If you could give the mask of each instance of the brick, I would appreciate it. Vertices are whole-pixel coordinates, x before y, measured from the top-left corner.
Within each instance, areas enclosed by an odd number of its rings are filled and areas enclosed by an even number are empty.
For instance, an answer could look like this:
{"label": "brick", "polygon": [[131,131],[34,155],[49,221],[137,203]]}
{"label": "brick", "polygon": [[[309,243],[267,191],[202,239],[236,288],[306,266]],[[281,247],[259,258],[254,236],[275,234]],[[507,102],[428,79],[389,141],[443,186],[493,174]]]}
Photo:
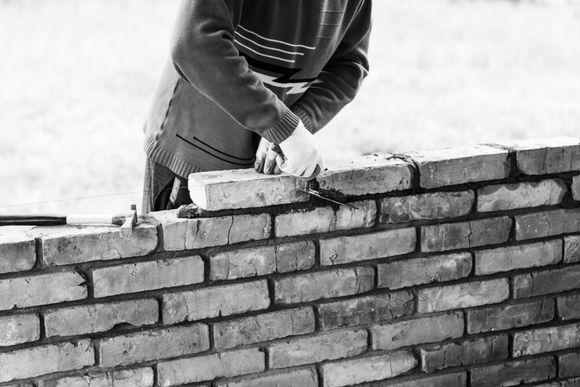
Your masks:
{"label": "brick", "polygon": [[99,363],[101,367],[113,367],[138,363],[155,360],[195,354],[209,349],[209,337],[208,326],[204,324],[196,324],[194,325],[147,331],[107,338],[99,340],[100,349],[99,354]]}
{"label": "brick", "polygon": [[275,280],[274,284],[275,292],[275,302],[278,304],[289,304],[306,302],[326,298],[342,297],[366,292],[374,288],[374,270],[370,267],[360,267],[356,268],[340,269],[299,275]]}
{"label": "brick", "polygon": [[551,265],[558,263],[562,260],[562,240],[554,240],[545,242],[485,250],[475,252],[475,275],[483,275],[519,269]]}
{"label": "brick", "polygon": [[345,195],[352,196],[356,196],[380,193],[384,193],[414,188],[412,184],[413,172],[413,167],[411,163],[391,155],[386,154],[382,155],[369,155],[353,161],[334,166],[331,170],[327,170],[321,173],[316,179],[322,190],[337,191]]}
{"label": "brick", "polygon": [[373,323],[389,321],[413,313],[414,309],[414,296],[409,292],[404,291],[402,292],[390,293],[356,298],[340,301],[325,303],[318,306],[318,310],[320,329],[324,330],[347,327],[354,327]]}
{"label": "brick", "polygon": [[120,294],[125,294],[172,287],[189,285],[203,282],[204,278],[204,264],[202,260],[198,255],[193,257],[166,259],[154,261],[137,263],[98,269],[93,270],[94,293],[95,297],[105,297]]}
{"label": "brick", "polygon": [[266,275],[276,273],[283,273],[295,271],[306,270],[315,265],[315,250],[314,243],[309,241],[303,241],[294,243],[243,249],[218,253],[210,258],[210,280],[230,280],[234,279]]}
{"label": "brick", "polygon": [[43,260],[47,266],[75,264],[93,261],[100,261],[148,255],[158,246],[157,228],[151,224],[141,224],[134,228],[132,236],[128,238],[121,236],[120,229],[112,226],[72,227],[59,227],[44,229],[38,232],[41,240]]}
{"label": "brick", "polygon": [[580,140],[570,137],[551,137],[537,139],[510,141],[505,141],[501,144],[509,147],[511,151],[515,152],[517,162],[517,166],[521,173],[528,175],[540,175],[564,172],[575,171],[580,169]]}
{"label": "brick", "polygon": [[269,368],[284,368],[321,362],[327,360],[339,359],[358,355],[366,351],[367,347],[367,334],[366,330],[353,330],[351,331],[336,331],[328,333],[322,333],[312,337],[289,340],[284,342],[272,344],[268,349],[269,355]]}
{"label": "brick", "polygon": [[414,228],[399,229],[383,231],[375,233],[355,236],[347,236],[322,240],[320,242],[320,257],[322,265],[334,265],[379,258],[384,258],[409,253],[415,251],[416,239],[416,232]]}
{"label": "brick", "polygon": [[580,378],[571,378],[573,379],[562,380],[549,383],[539,384],[533,386],[537,387],[580,387]]}
{"label": "brick", "polygon": [[493,336],[489,337],[467,340],[457,343],[451,343],[420,349],[421,362],[423,371],[429,373],[442,369],[450,367],[483,363],[496,360],[502,360],[508,357],[508,336]]}
{"label": "brick", "polygon": [[440,224],[421,227],[421,251],[428,252],[432,252],[468,248],[503,243],[508,240],[511,228],[512,222],[509,217],[499,217],[497,218],[485,219],[454,223]]}
{"label": "brick", "polygon": [[558,313],[560,317],[564,320],[568,320],[573,319],[580,318],[580,295],[576,294],[578,295],[573,295],[561,297],[558,297],[557,301],[558,305]]}
{"label": "brick", "polygon": [[503,364],[475,368],[471,370],[471,387],[501,386],[514,386],[522,384],[542,381],[554,378],[556,375],[556,364],[553,357],[519,361],[515,361]]}
{"label": "brick", "polygon": [[580,262],[580,236],[569,236],[564,238],[564,256],[563,263],[576,263]]}
{"label": "brick", "polygon": [[538,182],[528,182],[509,184],[502,184],[483,187],[478,190],[477,212],[484,212],[510,210],[525,208],[529,208],[547,205],[555,205],[561,202],[567,190],[566,186],[561,179],[551,179]]}
{"label": "brick", "polygon": [[430,220],[461,217],[470,213],[474,201],[475,196],[473,191],[448,192],[440,192],[406,196],[385,198],[381,200],[380,205],[381,210],[380,217],[380,223],[398,223],[422,220]]}
{"label": "brick", "polygon": [[[24,277],[0,280],[0,310],[6,310],[14,308],[22,308],[83,299],[87,297],[87,290],[84,277],[75,272],[61,272],[55,273]],[[50,288],[50,292],[46,291]]]}
{"label": "brick", "polygon": [[369,201],[350,203],[354,208],[347,206],[340,206],[336,211],[331,207],[319,207],[313,210],[305,210],[287,213],[276,216],[275,223],[276,237],[284,237],[320,233],[325,233],[340,230],[344,230],[362,228],[368,228],[374,225],[377,210],[375,201]]}
{"label": "brick", "polygon": [[9,346],[40,340],[40,324],[38,315],[34,314],[18,314],[20,315],[15,315],[0,317],[0,347]]}
{"label": "brick", "polygon": [[418,379],[409,380],[395,383],[388,381],[372,383],[367,387],[467,387],[467,375],[464,373],[452,373],[454,374],[449,374],[434,376]]}
{"label": "brick", "polygon": [[473,307],[482,305],[498,303],[506,300],[509,296],[509,284],[508,280],[502,278],[493,280],[467,283],[430,288],[419,290],[418,297],[418,311],[421,313],[432,312]]}
{"label": "brick", "polygon": [[221,217],[190,219],[177,218],[177,210],[150,213],[154,218],[161,222],[163,233],[163,248],[168,251],[176,251],[228,245],[253,240],[260,240],[269,238],[271,233],[271,218],[269,214],[225,216]]}
{"label": "brick", "polygon": [[371,327],[372,346],[373,350],[386,350],[390,351],[398,348],[420,344],[440,342],[448,339],[462,337],[464,330],[463,314],[457,313],[453,314],[436,316],[416,319]]}
{"label": "brick", "polygon": [[525,274],[515,276],[513,281],[514,293],[514,298],[522,298],[561,292],[580,288],[580,265],[575,265],[553,270],[549,270],[540,272]]}
{"label": "brick", "polygon": [[530,214],[516,216],[515,236],[517,240],[522,240],[554,236],[560,235],[566,233],[580,232],[580,208],[575,208],[571,209],[560,209]]}
{"label": "brick", "polygon": [[578,176],[574,176],[572,181],[571,190],[573,198],[576,201],[580,201],[580,175]]}
{"label": "brick", "polygon": [[188,185],[190,196],[193,202],[201,208],[210,211],[243,208],[262,207],[307,201],[309,196],[297,190],[297,188],[304,188],[304,181],[288,175],[268,175],[260,174],[251,169],[239,169],[241,170],[213,171],[189,174]]}
{"label": "brick", "polygon": [[534,330],[515,333],[514,337],[513,352],[513,357],[518,357],[579,347],[580,345],[580,323],[565,325],[561,326],[544,328]]}
{"label": "brick", "polygon": [[580,351],[575,353],[571,353],[565,354],[559,356],[559,378],[569,377],[573,377],[580,376]]}
{"label": "brick", "polygon": [[408,154],[413,160],[419,169],[420,179],[420,186],[424,188],[431,188],[491,180],[508,178],[509,169],[507,161],[508,151],[483,145],[470,146],[415,152]]}
{"label": "brick", "polygon": [[270,306],[270,301],[268,288],[266,280],[254,282],[223,286],[203,288],[191,291],[168,294],[163,295],[163,322],[166,324],[173,324],[185,321],[192,321],[221,316],[227,316],[232,315],[265,309]]}
{"label": "brick", "polygon": [[129,370],[113,371],[105,373],[95,374],[91,374],[83,376],[79,376],[67,377],[55,380],[41,382],[38,387],[133,387],[137,386],[142,387],[152,387],[154,384],[154,374],[152,368],[138,368],[140,369]]}
{"label": "brick", "polygon": [[159,385],[165,387],[213,380],[222,377],[233,377],[248,374],[262,372],[265,368],[265,353],[257,349],[250,349],[248,350],[222,353],[199,357],[163,362],[158,364]]}
{"label": "brick", "polygon": [[0,274],[7,273],[31,270],[34,266],[36,262],[36,246],[34,238],[24,236],[19,234],[6,232],[5,234],[0,230]]}
{"label": "brick", "polygon": [[145,299],[98,304],[77,306],[73,307],[49,310],[44,315],[45,328],[47,337],[58,336],[69,336],[103,332],[109,331],[119,324],[127,324],[136,327],[153,324],[157,322],[159,318],[158,314],[158,302],[154,299]]}
{"label": "brick", "polygon": [[299,387],[318,387],[318,378],[315,370],[307,369],[303,369],[303,370],[289,371],[282,373],[273,374],[245,380],[217,384],[218,387]]}
{"label": "brick", "polygon": [[482,309],[472,310],[467,313],[468,331],[471,334],[500,330],[505,330],[533,325],[551,321],[554,317],[555,313],[555,309],[553,300],[540,300],[531,302],[519,304],[490,307]]}
{"label": "brick", "polygon": [[34,347],[0,354],[0,383],[39,376],[57,372],[62,372],[81,369],[94,364],[94,350],[90,340],[82,340],[74,343],[62,343],[38,347]]}
{"label": "brick", "polygon": [[418,364],[417,359],[409,352],[403,351],[385,355],[375,356],[323,364],[322,367],[322,372],[324,376],[324,387],[340,387],[390,378],[393,378],[415,368]]}
{"label": "brick", "polygon": [[315,317],[312,308],[301,308],[270,313],[233,320],[214,324],[213,329],[215,347],[218,349],[224,349],[282,338],[306,334],[314,332],[315,326]]}
{"label": "brick", "polygon": [[384,288],[395,289],[435,282],[443,282],[466,277],[471,273],[472,267],[472,257],[470,253],[459,253],[453,254],[406,260],[402,260],[378,265],[378,287]]}

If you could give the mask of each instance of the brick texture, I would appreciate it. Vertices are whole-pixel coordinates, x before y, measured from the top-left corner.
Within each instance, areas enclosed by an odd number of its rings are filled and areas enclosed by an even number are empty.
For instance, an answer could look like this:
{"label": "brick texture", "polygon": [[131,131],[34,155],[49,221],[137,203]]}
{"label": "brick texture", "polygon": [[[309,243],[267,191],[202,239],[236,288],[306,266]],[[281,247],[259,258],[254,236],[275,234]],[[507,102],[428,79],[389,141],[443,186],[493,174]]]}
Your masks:
{"label": "brick texture", "polygon": [[220,377],[231,377],[260,372],[265,369],[265,354],[257,349],[250,349],[241,351],[224,353],[185,359],[163,362],[158,365],[159,385],[165,387],[205,381],[211,381]]}
{"label": "brick texture", "polygon": [[580,318],[580,295],[571,295],[569,296],[558,297],[557,301],[558,309],[558,313],[560,317],[564,320]]}
{"label": "brick texture", "polygon": [[579,201],[580,201],[580,176],[574,176],[573,179],[571,187],[572,195],[574,200]]}
{"label": "brick texture", "polygon": [[524,208],[530,208],[547,205],[555,205],[561,202],[567,190],[566,186],[561,179],[551,179],[538,182],[530,182],[510,184],[502,184],[483,187],[478,190],[477,211],[482,212],[509,210]]}
{"label": "brick texture", "polygon": [[314,243],[306,241],[294,243],[243,249],[218,253],[210,258],[210,280],[230,280],[241,278],[259,276],[275,273],[283,273],[309,269],[315,264],[315,250]]}
{"label": "brick texture", "polygon": [[39,340],[40,336],[40,323],[38,315],[34,314],[21,314],[17,315],[0,317],[0,347],[6,346],[10,346]]}
{"label": "brick texture", "polygon": [[570,236],[564,238],[564,257],[563,259],[564,263],[576,263],[580,262],[580,236]]}
{"label": "brick texture", "polygon": [[33,268],[36,262],[36,247],[34,238],[23,236],[25,235],[14,234],[4,234],[0,230],[0,274],[23,271],[29,270]]}
{"label": "brick texture", "polygon": [[362,293],[371,290],[374,286],[374,272],[373,268],[367,267],[332,270],[279,279],[274,282],[275,296],[275,302],[278,304],[289,304],[305,302],[328,298],[340,297]]}
{"label": "brick texture", "polygon": [[564,377],[573,377],[580,376],[580,352],[573,353],[569,353],[565,354],[559,356],[559,377],[563,378]]}
{"label": "brick texture", "polygon": [[580,232],[580,208],[562,209],[516,216],[515,236],[517,240],[522,240],[560,235],[566,233]]}
{"label": "brick texture", "polygon": [[195,284],[204,281],[204,264],[202,260],[198,255],[193,257],[180,258],[137,263],[133,264],[96,269],[93,272],[94,290],[95,297],[102,297],[165,288]]}
{"label": "brick texture", "polygon": [[562,257],[562,240],[555,240],[553,241],[530,244],[486,250],[475,252],[475,274],[480,275],[490,274],[517,269],[541,266],[553,265],[561,261]]}
{"label": "brick texture", "polygon": [[408,253],[415,250],[416,240],[416,232],[414,228],[406,228],[356,236],[349,236],[320,240],[320,259],[322,265],[334,265],[360,261],[378,258],[384,258]]}
{"label": "brick texture", "polygon": [[[40,305],[52,304],[67,301],[79,300],[87,297],[87,290],[84,277],[75,272],[62,272],[0,280],[0,310],[6,310],[14,308],[22,308]],[[49,292],[45,291],[48,289],[52,290]]]}
{"label": "brick texture", "polygon": [[543,328],[529,331],[519,332],[514,335],[513,353],[514,357],[524,356],[566,349],[572,348],[580,346],[580,323],[553,327]]}
{"label": "brick texture", "polygon": [[546,299],[525,303],[510,305],[490,307],[469,311],[467,314],[468,332],[472,334],[500,330],[504,330],[538,324],[550,321],[554,318],[555,313],[555,309],[553,300],[544,300]]}
{"label": "brick texture", "polygon": [[399,382],[386,381],[373,383],[368,386],[371,387],[467,387],[467,375],[464,373],[454,373],[428,377]]}
{"label": "brick texture", "polygon": [[135,327],[154,324],[159,320],[158,305],[157,300],[151,299],[145,299],[101,304],[83,305],[74,307],[49,310],[44,314],[44,319],[46,334],[48,337],[57,336],[68,336],[104,332],[108,331],[120,324],[126,324]]}
{"label": "brick texture", "polygon": [[137,368],[139,369],[126,370],[97,374],[92,374],[75,377],[67,377],[55,380],[45,381],[41,382],[38,387],[136,387],[153,387],[154,383],[154,373],[152,368]]}
{"label": "brick texture", "polygon": [[554,378],[556,375],[556,364],[555,359],[551,357],[521,361],[517,361],[498,365],[476,368],[471,371],[471,387],[501,386],[513,386],[528,383],[542,381]]}
{"label": "brick texture", "polygon": [[407,260],[403,260],[390,263],[382,264],[378,266],[378,286],[387,288],[394,289],[435,282],[443,282],[466,277],[471,273],[472,267],[472,258],[470,253],[460,253]]}
{"label": "brick texture", "polygon": [[186,292],[167,294],[163,295],[163,322],[166,324],[172,324],[184,321],[193,321],[220,316],[226,316],[264,309],[270,306],[270,301],[268,287],[266,281],[255,282],[215,287],[203,288]]}
{"label": "brick texture", "polygon": [[399,223],[420,220],[429,220],[461,217],[470,213],[473,204],[475,196],[473,191],[460,191],[456,192],[440,192],[398,197],[391,197],[380,200],[381,213],[380,218],[380,223]]}
{"label": "brick texture", "polygon": [[421,227],[421,250],[425,252],[432,252],[468,248],[503,243],[508,240],[511,228],[512,222],[509,217],[500,217],[498,218],[484,219],[465,222],[441,224],[429,226]]}
{"label": "brick texture", "polygon": [[318,378],[315,370],[307,369],[300,370],[273,374],[261,377],[226,383],[220,383],[216,385],[219,387],[270,387],[274,386],[279,387],[318,387]]}
{"label": "brick texture", "polygon": [[568,290],[580,288],[580,264],[563,268],[527,274],[518,275],[514,277],[513,285],[514,289],[514,294],[516,298],[530,297],[547,294],[560,292]]}

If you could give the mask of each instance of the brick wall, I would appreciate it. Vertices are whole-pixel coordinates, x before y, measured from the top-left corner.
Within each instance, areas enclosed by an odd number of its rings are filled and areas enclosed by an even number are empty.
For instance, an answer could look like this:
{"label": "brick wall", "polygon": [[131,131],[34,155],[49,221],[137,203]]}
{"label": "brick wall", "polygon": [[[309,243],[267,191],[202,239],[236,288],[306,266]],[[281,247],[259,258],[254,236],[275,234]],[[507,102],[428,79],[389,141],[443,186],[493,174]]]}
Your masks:
{"label": "brick wall", "polygon": [[394,155],[375,155],[334,167],[316,180],[324,194],[345,198],[352,207],[331,205],[296,191],[304,183],[289,177],[263,176],[247,171],[197,174],[190,179],[190,193],[203,210],[192,207],[143,218],[130,239],[124,239],[114,227],[0,228],[0,386],[74,387],[189,386],[249,387],[428,386],[580,386],[580,141],[568,138],[549,139]]}

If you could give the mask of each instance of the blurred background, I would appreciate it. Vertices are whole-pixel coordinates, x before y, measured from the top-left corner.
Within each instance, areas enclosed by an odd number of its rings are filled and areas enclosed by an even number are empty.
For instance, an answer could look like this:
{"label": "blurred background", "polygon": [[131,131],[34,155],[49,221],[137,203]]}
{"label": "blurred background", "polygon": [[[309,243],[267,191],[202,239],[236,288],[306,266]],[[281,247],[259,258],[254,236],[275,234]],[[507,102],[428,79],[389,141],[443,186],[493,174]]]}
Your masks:
{"label": "blurred background", "polygon": [[[178,0],[0,0],[0,214],[33,211],[78,212],[106,212],[127,210],[132,202],[140,206],[144,163],[142,126],[157,79],[168,53],[168,44]],[[371,71],[358,97],[318,135],[329,162],[375,152],[398,152],[513,139],[563,135],[580,136],[580,1],[528,0],[375,0],[373,33],[370,51]]]}

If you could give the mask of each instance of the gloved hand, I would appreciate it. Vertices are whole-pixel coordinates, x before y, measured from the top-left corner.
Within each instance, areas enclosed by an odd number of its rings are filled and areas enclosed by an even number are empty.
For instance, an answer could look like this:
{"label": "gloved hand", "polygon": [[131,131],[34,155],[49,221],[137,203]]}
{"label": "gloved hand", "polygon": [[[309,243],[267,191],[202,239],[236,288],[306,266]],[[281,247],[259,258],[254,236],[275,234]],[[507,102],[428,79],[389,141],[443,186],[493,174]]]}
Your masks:
{"label": "gloved hand", "polygon": [[318,142],[314,136],[309,132],[301,121],[300,121],[297,127],[290,136],[279,144],[283,154],[276,157],[276,162],[279,168],[284,172],[294,176],[309,179],[315,178],[324,168],[324,162],[319,147]]}
{"label": "gloved hand", "polygon": [[277,152],[279,149],[276,145],[270,142],[264,138],[261,138],[258,149],[256,153],[255,169],[257,172],[267,174],[265,175],[273,174],[277,175],[281,173],[280,169],[276,163],[276,156],[280,154]]}

